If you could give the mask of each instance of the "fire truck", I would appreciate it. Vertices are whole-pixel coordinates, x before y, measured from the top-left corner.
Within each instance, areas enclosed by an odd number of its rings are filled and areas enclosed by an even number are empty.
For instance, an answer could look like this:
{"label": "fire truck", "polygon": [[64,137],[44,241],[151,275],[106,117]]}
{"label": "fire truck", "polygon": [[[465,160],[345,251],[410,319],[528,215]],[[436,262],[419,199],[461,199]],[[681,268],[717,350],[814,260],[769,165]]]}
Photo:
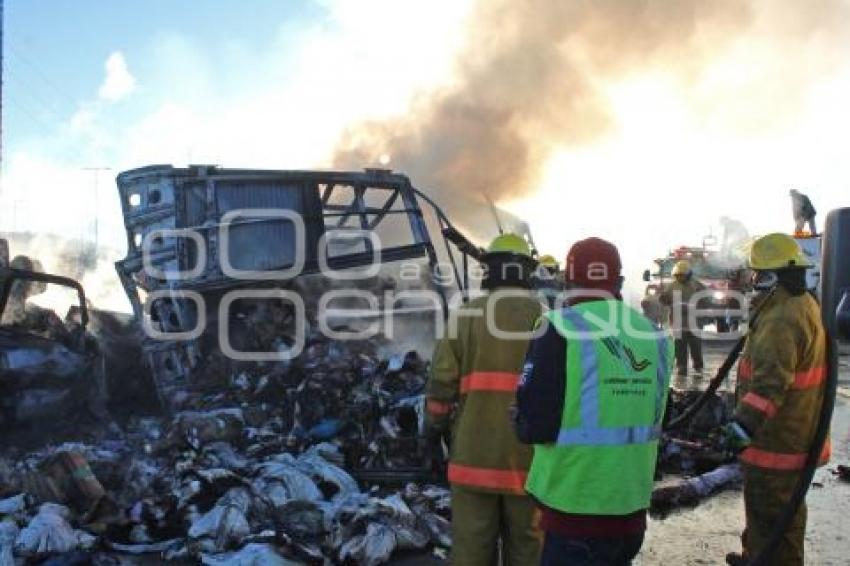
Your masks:
{"label": "fire truck", "polygon": [[821,260],[821,241],[822,239],[820,234],[812,234],[808,232],[797,232],[792,235],[800,246],[804,254],[809,260],[813,267],[807,270],[807,287],[820,298]]}
{"label": "fire truck", "polygon": [[654,259],[656,269],[644,271],[643,278],[648,284],[641,304],[645,315],[659,323],[666,323],[669,315],[667,308],[660,304],[658,297],[663,286],[672,281],[672,270],[677,261],[686,260],[690,263],[695,278],[707,288],[710,293],[699,304],[701,311],[709,315],[697,321],[702,325],[714,324],[718,332],[736,331],[741,321],[741,301],[743,296],[751,290],[749,273],[743,260],[735,256],[723,254],[709,247],[713,240],[707,237],[701,247],[681,246],[672,250],[664,257]]}

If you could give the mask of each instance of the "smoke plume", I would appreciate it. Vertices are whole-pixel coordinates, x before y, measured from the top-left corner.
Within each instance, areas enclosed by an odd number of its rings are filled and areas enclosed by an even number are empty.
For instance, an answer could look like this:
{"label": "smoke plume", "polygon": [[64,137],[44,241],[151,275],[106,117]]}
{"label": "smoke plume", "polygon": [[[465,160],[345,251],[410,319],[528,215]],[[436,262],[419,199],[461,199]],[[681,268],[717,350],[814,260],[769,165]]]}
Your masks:
{"label": "smoke plume", "polygon": [[[7,239],[11,258],[25,256],[37,262],[37,270],[78,280],[83,286],[90,305],[98,308],[119,311],[129,311],[129,303],[117,278],[114,265],[114,260],[120,256],[120,251],[111,248],[103,247],[96,248],[93,243],[76,239],[70,239],[46,233],[15,232],[17,233],[0,232],[0,238]],[[76,295],[67,289],[52,285],[47,285],[43,292],[33,297],[32,301],[40,306],[56,310],[60,317],[64,315],[69,307],[76,304]]]}
{"label": "smoke plume", "polygon": [[[409,174],[414,184],[434,195],[456,221],[474,233],[476,226],[492,224],[483,195],[497,201],[518,197],[537,187],[545,164],[555,148],[589,144],[617,127],[599,84],[627,77],[630,73],[657,68],[672,74],[684,84],[697,80],[704,67],[725,45],[756,25],[760,10],[783,11],[783,19],[791,28],[783,33],[804,35],[834,16],[838,0],[819,0],[811,11],[806,3],[715,0],[496,0],[479,2],[473,14],[467,43],[456,60],[454,80],[447,86],[417,96],[406,116],[357,124],[345,131],[335,153],[333,166],[358,168],[387,160],[393,169]],[[563,201],[552,205],[570,212],[570,189],[565,188]],[[797,19],[785,12],[806,12],[807,19]]]}

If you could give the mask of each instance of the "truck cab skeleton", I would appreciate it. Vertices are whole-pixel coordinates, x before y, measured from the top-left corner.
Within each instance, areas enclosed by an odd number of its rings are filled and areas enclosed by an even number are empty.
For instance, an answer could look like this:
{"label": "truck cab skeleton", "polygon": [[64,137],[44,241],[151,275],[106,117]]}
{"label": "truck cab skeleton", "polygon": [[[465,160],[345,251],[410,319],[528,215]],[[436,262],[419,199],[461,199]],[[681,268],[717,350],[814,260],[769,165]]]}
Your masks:
{"label": "truck cab skeleton", "polygon": [[[439,207],[411,184],[406,176],[384,170],[368,169],[361,172],[283,171],[224,169],[211,166],[172,167],[163,164],[122,172],[117,179],[128,244],[127,256],[115,265],[136,317],[146,326],[145,355],[165,407],[173,392],[190,380],[212,348],[209,338],[218,329],[219,342],[229,342],[234,323],[250,319],[263,302],[299,302],[311,287],[298,282],[316,274],[350,282],[346,273],[359,270],[379,279],[384,265],[402,262],[419,262],[439,304],[429,307],[446,314],[450,289],[468,289],[473,259],[481,252],[453,226]],[[284,359],[276,356],[309,331],[309,325],[297,324],[303,313],[280,313],[278,327],[291,323],[288,337],[262,346],[272,350],[268,359]],[[444,245],[437,248],[428,229],[436,224]]]}

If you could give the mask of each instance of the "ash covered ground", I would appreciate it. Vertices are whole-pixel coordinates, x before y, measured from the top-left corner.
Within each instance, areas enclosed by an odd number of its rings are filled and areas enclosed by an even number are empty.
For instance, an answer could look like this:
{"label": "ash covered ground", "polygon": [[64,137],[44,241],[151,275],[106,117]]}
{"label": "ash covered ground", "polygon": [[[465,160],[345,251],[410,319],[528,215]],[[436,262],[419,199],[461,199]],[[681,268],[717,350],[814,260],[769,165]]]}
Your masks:
{"label": "ash covered ground", "polygon": [[[665,565],[670,564],[693,565],[722,564],[726,553],[732,551],[740,552],[740,534],[744,524],[744,511],[741,491],[733,489],[721,492],[694,508],[683,508],[672,512],[663,519],[655,519],[650,522],[643,549],[636,563],[642,565]],[[850,464],[850,354],[845,349],[840,361],[839,388],[831,432],[833,453],[831,462],[817,472],[807,498],[808,510],[808,525],[805,550],[807,563],[822,565],[847,565],[850,555],[850,537],[847,533],[845,514],[850,505],[850,484],[836,476],[838,466]],[[723,341],[708,347],[706,361],[711,374],[721,363],[732,343]],[[690,382],[695,388],[703,384]]]}

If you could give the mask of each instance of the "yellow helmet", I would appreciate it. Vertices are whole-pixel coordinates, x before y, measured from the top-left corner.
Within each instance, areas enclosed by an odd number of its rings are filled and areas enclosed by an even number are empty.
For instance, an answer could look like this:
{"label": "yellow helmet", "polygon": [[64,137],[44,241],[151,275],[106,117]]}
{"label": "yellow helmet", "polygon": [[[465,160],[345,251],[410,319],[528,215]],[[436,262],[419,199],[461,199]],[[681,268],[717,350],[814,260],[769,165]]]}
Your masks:
{"label": "yellow helmet", "polygon": [[756,240],[751,247],[749,257],[749,267],[754,270],[772,270],[796,267],[808,268],[812,266],[809,260],[803,253],[798,243],[791,237],[782,233],[773,233],[762,237]]}
{"label": "yellow helmet", "polygon": [[532,254],[528,242],[522,237],[514,233],[505,232],[494,238],[488,247],[487,253],[510,253],[525,256],[531,258]]}
{"label": "yellow helmet", "polygon": [[691,271],[691,265],[689,261],[685,260],[679,260],[674,266],[672,272],[672,276],[683,275],[688,275]]}
{"label": "yellow helmet", "polygon": [[559,264],[555,257],[551,255],[547,254],[539,257],[539,264],[544,267],[557,270],[559,268]]}

